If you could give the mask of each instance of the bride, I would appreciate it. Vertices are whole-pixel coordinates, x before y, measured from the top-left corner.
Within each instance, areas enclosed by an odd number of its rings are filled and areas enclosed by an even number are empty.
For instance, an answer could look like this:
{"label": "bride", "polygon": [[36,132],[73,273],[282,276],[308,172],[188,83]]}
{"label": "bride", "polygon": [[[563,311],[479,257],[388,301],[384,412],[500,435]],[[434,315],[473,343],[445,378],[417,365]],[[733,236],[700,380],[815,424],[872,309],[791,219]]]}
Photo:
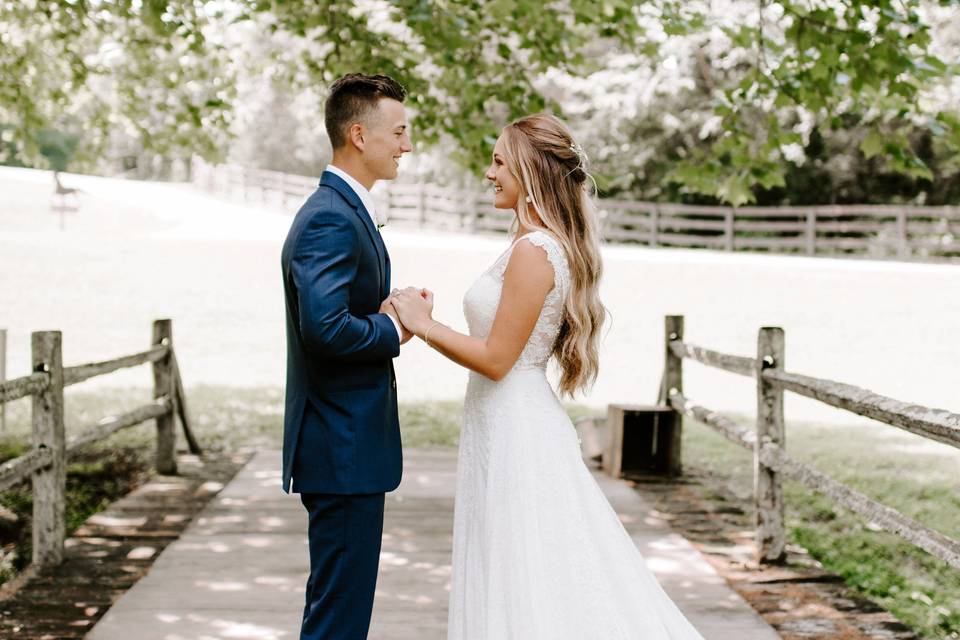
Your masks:
{"label": "bride", "polygon": [[448,637],[452,640],[703,640],[661,588],[582,460],[576,432],[546,377],[547,360],[555,357],[560,371],[559,392],[569,395],[592,384],[598,371],[597,341],[606,314],[597,292],[602,269],[597,218],[590,200],[583,153],[562,121],[552,115],[539,114],[520,118],[501,131],[486,178],[494,184],[496,208],[515,209],[518,230],[511,245],[469,288],[462,303],[471,335],[464,335],[432,319],[433,298],[414,288],[393,291],[390,299],[405,327],[443,355],[470,370],[458,459]]}

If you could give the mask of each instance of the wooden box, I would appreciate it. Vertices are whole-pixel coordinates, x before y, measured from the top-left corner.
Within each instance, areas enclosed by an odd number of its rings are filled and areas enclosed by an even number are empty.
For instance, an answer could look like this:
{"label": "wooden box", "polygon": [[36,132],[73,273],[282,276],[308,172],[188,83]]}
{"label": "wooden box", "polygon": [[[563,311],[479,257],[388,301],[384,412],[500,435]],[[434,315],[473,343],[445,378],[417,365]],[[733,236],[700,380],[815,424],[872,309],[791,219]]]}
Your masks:
{"label": "wooden box", "polygon": [[679,414],[665,406],[623,405],[612,404],[608,408],[608,444],[603,456],[602,466],[613,478],[633,473],[640,474],[658,473],[663,474],[677,474],[679,467],[679,448],[677,444],[680,425]]}

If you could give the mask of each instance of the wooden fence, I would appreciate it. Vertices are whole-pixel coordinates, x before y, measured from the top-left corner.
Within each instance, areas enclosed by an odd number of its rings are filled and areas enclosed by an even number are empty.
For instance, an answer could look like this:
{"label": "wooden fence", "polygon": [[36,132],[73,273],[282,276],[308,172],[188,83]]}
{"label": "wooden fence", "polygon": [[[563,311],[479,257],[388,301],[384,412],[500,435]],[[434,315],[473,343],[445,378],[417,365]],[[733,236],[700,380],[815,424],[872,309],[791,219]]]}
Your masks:
{"label": "wooden fence", "polygon": [[[170,320],[154,321],[151,347],[146,351],[106,361],[66,367],[62,363],[62,337],[59,331],[33,332],[32,337],[32,374],[0,383],[0,405],[32,395],[32,450],[0,465],[0,491],[32,478],[33,506],[32,541],[33,563],[37,566],[57,564],[63,559],[65,535],[65,514],[66,462],[81,449],[121,430],[152,419],[157,423],[156,470],[163,474],[176,474],[174,415],[179,416],[191,453],[200,454],[201,450],[191,432],[180,373],[172,343],[172,324]],[[154,401],[124,414],[105,418],[67,439],[64,422],[64,388],[99,375],[152,362],[154,385]]]}
{"label": "wooden fence", "polygon": [[[609,242],[639,244],[652,247],[704,248],[727,251],[752,251],[817,256],[854,256],[908,260],[960,260],[960,206],[929,207],[890,205],[842,205],[798,207],[739,207],[705,206],[606,199],[597,200],[604,236]],[[490,189],[457,189],[427,184],[381,182],[373,189],[378,209],[387,212],[391,224],[451,230],[505,232],[510,228],[513,212],[495,209]],[[211,166],[197,162],[193,176],[195,184],[210,191],[228,194],[254,204],[272,204],[292,211],[315,189],[319,179],[275,172],[222,165]]]}
{"label": "wooden fence", "polygon": [[[665,366],[660,393],[661,403],[714,429],[734,443],[754,452],[755,538],[759,562],[781,562],[785,555],[784,505],[782,487],[783,477],[797,481],[919,547],[956,568],[960,568],[960,543],[844,485],[818,470],[796,460],[786,453],[783,394],[787,390],[945,444],[960,448],[960,414],[906,403],[847,384],[789,372],[784,369],[784,331],[779,327],[760,328],[756,358],[721,353],[683,341],[684,321],[683,316],[667,316],[665,320]],[[682,368],[684,358],[757,380],[757,413],[755,430],[750,430],[707,408],[698,405],[684,395]],[[669,443],[674,475],[681,472],[680,427]]]}

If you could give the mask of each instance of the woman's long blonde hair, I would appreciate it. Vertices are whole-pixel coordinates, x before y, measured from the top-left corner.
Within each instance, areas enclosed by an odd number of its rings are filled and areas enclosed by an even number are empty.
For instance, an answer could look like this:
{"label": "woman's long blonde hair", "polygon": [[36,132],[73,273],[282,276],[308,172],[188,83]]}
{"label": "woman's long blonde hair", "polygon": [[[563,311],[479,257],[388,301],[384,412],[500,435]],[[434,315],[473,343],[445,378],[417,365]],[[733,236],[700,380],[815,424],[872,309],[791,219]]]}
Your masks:
{"label": "woman's long blonde hair", "polygon": [[559,240],[566,254],[571,277],[571,290],[565,302],[565,312],[554,351],[561,369],[560,391],[570,396],[595,382],[598,371],[598,346],[600,331],[606,317],[606,310],[599,299],[598,290],[603,268],[599,246],[600,233],[597,215],[590,196],[593,180],[586,170],[584,154],[564,122],[552,115],[540,113],[523,117],[506,126],[502,135],[505,165],[519,184],[517,219],[524,228],[547,230]]}

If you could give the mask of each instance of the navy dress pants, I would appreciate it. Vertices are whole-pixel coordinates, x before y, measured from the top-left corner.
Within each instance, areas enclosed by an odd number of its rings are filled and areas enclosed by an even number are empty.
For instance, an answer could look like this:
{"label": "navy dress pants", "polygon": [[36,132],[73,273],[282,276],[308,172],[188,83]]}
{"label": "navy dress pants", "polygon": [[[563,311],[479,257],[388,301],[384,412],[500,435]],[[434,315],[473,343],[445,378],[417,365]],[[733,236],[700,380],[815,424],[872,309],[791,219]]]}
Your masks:
{"label": "navy dress pants", "polygon": [[377,577],[383,525],[384,493],[359,495],[301,494],[301,500],[309,514],[308,532],[310,560],[310,572],[306,587],[306,600],[300,636],[301,640],[365,640],[368,633]]}

